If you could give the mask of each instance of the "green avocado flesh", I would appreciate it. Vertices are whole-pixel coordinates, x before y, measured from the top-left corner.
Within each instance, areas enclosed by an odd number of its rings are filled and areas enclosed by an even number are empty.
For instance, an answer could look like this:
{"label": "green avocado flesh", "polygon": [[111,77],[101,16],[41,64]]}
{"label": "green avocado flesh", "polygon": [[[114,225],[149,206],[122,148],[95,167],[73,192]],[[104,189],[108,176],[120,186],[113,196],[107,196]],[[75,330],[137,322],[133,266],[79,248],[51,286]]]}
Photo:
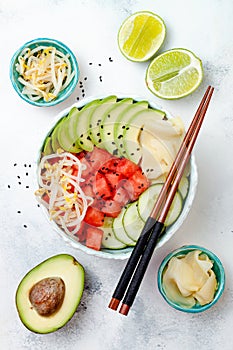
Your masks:
{"label": "green avocado flesh", "polygon": [[[18,286],[16,293],[16,305],[19,316],[23,324],[30,330],[36,333],[44,334],[53,332],[64,326],[73,316],[80,302],[84,287],[84,280],[85,274],[84,269],[80,263],[75,258],[70,255],[65,254],[61,254],[52,257],[44,261],[35,267],[26,274]],[[59,301],[59,292],[57,291],[51,294],[51,285],[54,285],[54,281],[61,284],[60,285],[63,294]],[[43,292],[43,288],[38,290],[39,286],[44,286],[43,282],[48,284],[48,280],[52,283],[47,287],[46,296]],[[47,309],[46,314],[40,311]],[[41,301],[47,299],[46,303]],[[36,309],[39,304],[40,308]]]}

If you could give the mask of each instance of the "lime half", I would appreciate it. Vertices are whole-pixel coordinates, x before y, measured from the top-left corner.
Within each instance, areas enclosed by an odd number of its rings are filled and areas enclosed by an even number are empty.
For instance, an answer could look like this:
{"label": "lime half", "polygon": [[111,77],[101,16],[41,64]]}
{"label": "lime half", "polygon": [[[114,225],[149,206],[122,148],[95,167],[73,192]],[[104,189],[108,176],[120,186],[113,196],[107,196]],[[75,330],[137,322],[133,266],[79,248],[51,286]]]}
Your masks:
{"label": "lime half", "polygon": [[173,49],[163,53],[155,58],[148,67],[146,74],[146,83],[151,92],[160,98],[169,99],[177,99],[189,95],[199,86],[203,78],[203,69],[201,60],[190,51],[185,49]]}
{"label": "lime half", "polygon": [[164,23],[162,19],[157,15],[153,13],[146,11],[142,11],[133,14],[125,20],[119,30],[118,35],[118,44],[121,51],[124,56],[128,59],[132,61],[140,62],[149,60],[160,48],[164,40],[166,33],[166,28]]}

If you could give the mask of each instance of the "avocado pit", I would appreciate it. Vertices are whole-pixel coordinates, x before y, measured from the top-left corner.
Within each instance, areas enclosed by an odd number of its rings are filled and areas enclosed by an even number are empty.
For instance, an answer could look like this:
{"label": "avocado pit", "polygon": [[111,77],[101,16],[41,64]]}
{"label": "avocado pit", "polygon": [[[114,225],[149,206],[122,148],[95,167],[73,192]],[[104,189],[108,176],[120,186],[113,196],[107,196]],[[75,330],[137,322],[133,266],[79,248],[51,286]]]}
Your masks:
{"label": "avocado pit", "polygon": [[48,277],[50,278],[45,278],[33,285],[29,293],[29,299],[32,305],[40,316],[43,316],[47,317],[52,315],[57,312],[60,308],[63,302],[65,294],[65,283],[61,278],[57,277]]}

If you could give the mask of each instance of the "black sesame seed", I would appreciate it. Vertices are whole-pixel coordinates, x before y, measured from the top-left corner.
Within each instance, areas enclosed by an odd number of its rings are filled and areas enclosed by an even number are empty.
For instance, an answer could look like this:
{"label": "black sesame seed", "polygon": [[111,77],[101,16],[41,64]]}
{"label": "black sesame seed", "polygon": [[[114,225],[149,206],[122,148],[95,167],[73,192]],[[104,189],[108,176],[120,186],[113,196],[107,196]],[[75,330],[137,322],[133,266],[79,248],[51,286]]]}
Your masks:
{"label": "black sesame seed", "polygon": [[75,98],[78,100],[79,100],[79,97]]}
{"label": "black sesame seed", "polygon": [[82,89],[82,93],[86,92],[84,91],[86,90]]}
{"label": "black sesame seed", "polygon": [[18,210],[17,213],[20,214],[21,212],[22,211]]}
{"label": "black sesame seed", "polygon": [[123,148],[123,144],[120,144],[120,148]]}
{"label": "black sesame seed", "polygon": [[98,65],[99,66],[101,66],[100,62]]}
{"label": "black sesame seed", "polygon": [[18,174],[17,178],[20,179],[20,176]]}
{"label": "black sesame seed", "polygon": [[99,139],[98,142],[101,143],[102,141],[103,140]]}
{"label": "black sesame seed", "polygon": [[125,125],[124,126],[123,124],[122,129],[125,129]]}
{"label": "black sesame seed", "polygon": [[85,97],[85,94],[83,92],[82,97]]}
{"label": "black sesame seed", "polygon": [[14,163],[14,166],[17,166],[17,163]]}
{"label": "black sesame seed", "polygon": [[134,154],[135,153],[131,153],[132,157]]}
{"label": "black sesame seed", "polygon": [[109,58],[109,61],[112,62],[113,62],[113,60],[110,56]]}
{"label": "black sesame seed", "polygon": [[129,130],[131,128],[127,127],[126,130]]}
{"label": "black sesame seed", "polygon": [[29,188],[28,184],[26,187],[27,188]]}
{"label": "black sesame seed", "polygon": [[102,81],[102,76],[99,76],[99,79],[101,83]]}
{"label": "black sesame seed", "polygon": [[37,203],[37,207],[40,207],[39,203],[38,205]]}
{"label": "black sesame seed", "polygon": [[84,77],[85,82],[87,79],[87,77]]}
{"label": "black sesame seed", "polygon": [[115,142],[113,140],[112,144],[115,145]]}
{"label": "black sesame seed", "polygon": [[101,121],[101,119],[98,119],[99,124]]}
{"label": "black sesame seed", "polygon": [[83,135],[83,134],[81,134],[80,136],[82,139]]}
{"label": "black sesame seed", "polygon": [[109,133],[108,131],[107,135],[111,135],[110,131]]}
{"label": "black sesame seed", "polygon": [[143,131],[143,127],[141,127],[140,130]]}
{"label": "black sesame seed", "polygon": [[100,133],[98,131],[97,136],[100,136]]}
{"label": "black sesame seed", "polygon": [[138,151],[140,151],[140,148],[135,149]]}
{"label": "black sesame seed", "polygon": [[90,123],[89,128],[92,128],[92,124],[91,125]]}
{"label": "black sesame seed", "polygon": [[120,135],[119,134],[118,139],[120,139],[124,136],[122,135]]}
{"label": "black sesame seed", "polygon": [[109,113],[107,117],[110,118],[111,118],[111,115]]}
{"label": "black sesame seed", "polygon": [[27,225],[25,224],[22,226],[25,228],[27,228]]}
{"label": "black sesame seed", "polygon": [[90,62],[89,65],[92,65],[92,62]]}
{"label": "black sesame seed", "polygon": [[80,141],[80,144],[83,144],[83,141]]}
{"label": "black sesame seed", "polygon": [[91,141],[90,135],[89,137],[88,135],[87,140],[90,140]]}
{"label": "black sesame seed", "polygon": [[8,188],[10,188],[10,185],[8,185]]}
{"label": "black sesame seed", "polygon": [[24,167],[27,167],[26,163],[25,165],[24,163]]}
{"label": "black sesame seed", "polygon": [[21,182],[18,182],[19,185],[21,185]]}
{"label": "black sesame seed", "polygon": [[30,169],[31,168],[31,164],[29,164]]}
{"label": "black sesame seed", "polygon": [[101,125],[100,128],[103,129],[103,125]]}

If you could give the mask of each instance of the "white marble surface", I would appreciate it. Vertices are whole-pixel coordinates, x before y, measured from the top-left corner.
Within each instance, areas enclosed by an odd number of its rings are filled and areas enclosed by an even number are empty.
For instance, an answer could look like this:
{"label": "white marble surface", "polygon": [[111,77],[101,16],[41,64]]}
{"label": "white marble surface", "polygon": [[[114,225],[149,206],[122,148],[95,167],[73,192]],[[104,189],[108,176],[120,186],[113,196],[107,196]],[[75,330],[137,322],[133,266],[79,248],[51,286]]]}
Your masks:
{"label": "white marble surface", "polygon": [[[233,4],[231,0],[198,0],[194,1],[176,0],[151,1],[127,0],[61,0],[25,1],[0,0],[0,31],[1,35],[0,56],[0,90],[1,112],[0,140],[1,144],[0,221],[1,226],[0,263],[0,346],[1,350],[82,349],[106,350],[127,349],[160,349],[167,350],[218,349],[231,350],[233,346],[233,319],[232,315],[233,297],[233,267],[232,258],[233,236],[233,218],[232,214],[233,198],[232,176],[233,172],[232,152],[233,146],[233,104],[232,100],[233,82],[232,58],[233,54],[232,34],[233,30]],[[77,97],[82,98],[82,89],[78,86],[70,98],[56,107],[38,108],[31,106],[20,99],[12,88],[9,78],[9,62],[15,50],[28,40],[43,36],[59,39],[67,44],[75,53],[79,61],[85,96],[116,93],[137,94],[161,104],[173,113],[181,116],[187,126],[207,85],[212,84],[215,88],[214,97],[195,150],[199,174],[198,190],[193,207],[185,222],[174,237],[154,255],[134,305],[127,318],[108,309],[107,305],[125,262],[104,260],[88,256],[66,244],[50,227],[34,200],[34,165],[39,141],[58,112],[75,102]],[[204,82],[193,95],[179,101],[161,101],[151,94],[145,86],[144,77],[147,63],[138,64],[127,61],[119,52],[116,39],[118,29],[122,21],[131,13],[143,9],[151,10],[163,17],[168,27],[167,38],[162,50],[177,47],[186,47],[202,58],[205,72]],[[17,285],[25,273],[34,266],[48,257],[63,252],[73,254],[86,268],[86,287],[81,304],[70,322],[59,331],[46,335],[36,335],[24,328],[17,315],[14,300]],[[226,288],[221,300],[211,309],[202,314],[192,315],[178,312],[169,307],[158,293],[156,278],[157,269],[163,257],[174,248],[191,243],[202,245],[216,253],[223,262],[226,273]]]}

